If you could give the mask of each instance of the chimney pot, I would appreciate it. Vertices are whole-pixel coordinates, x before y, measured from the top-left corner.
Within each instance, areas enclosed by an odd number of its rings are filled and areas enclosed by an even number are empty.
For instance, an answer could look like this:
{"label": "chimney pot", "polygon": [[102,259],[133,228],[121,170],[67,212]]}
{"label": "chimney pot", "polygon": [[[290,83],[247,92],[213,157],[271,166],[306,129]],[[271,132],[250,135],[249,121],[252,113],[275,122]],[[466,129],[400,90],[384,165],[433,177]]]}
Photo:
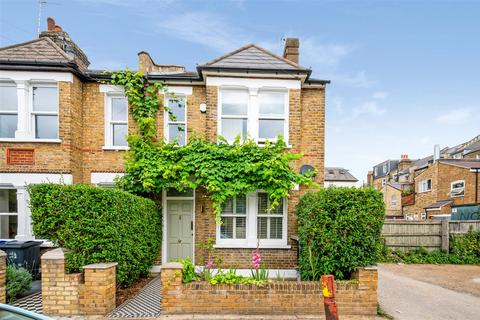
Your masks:
{"label": "chimney pot", "polygon": [[49,17],[48,16],[47,21],[48,31],[53,31],[55,26],[55,20],[53,18]]}
{"label": "chimney pot", "polygon": [[297,64],[299,63],[299,48],[300,42],[298,38],[287,38],[285,41],[285,45],[284,50],[283,57],[288,60]]}

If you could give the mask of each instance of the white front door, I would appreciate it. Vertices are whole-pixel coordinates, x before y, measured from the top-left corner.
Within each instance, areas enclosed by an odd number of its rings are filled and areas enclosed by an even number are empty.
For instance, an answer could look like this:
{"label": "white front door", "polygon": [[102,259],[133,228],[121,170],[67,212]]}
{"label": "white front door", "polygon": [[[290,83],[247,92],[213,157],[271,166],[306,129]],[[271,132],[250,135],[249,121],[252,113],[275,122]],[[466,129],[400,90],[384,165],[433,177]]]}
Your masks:
{"label": "white front door", "polygon": [[167,200],[167,262],[174,261],[181,259],[189,258],[193,260],[193,200]]}

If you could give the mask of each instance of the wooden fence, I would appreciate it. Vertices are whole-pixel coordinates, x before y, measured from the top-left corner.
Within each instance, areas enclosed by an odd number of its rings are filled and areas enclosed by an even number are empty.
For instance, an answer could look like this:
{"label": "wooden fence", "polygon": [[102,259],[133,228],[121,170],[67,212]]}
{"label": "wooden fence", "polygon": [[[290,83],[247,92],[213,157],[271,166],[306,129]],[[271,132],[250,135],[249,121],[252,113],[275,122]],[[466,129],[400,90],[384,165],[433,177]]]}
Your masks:
{"label": "wooden fence", "polygon": [[407,251],[422,247],[429,251],[436,250],[448,250],[449,246],[449,235],[466,234],[470,228],[480,232],[480,220],[464,221],[450,221],[446,220],[434,221],[410,221],[386,220],[382,232],[385,243],[390,249],[397,251]]}

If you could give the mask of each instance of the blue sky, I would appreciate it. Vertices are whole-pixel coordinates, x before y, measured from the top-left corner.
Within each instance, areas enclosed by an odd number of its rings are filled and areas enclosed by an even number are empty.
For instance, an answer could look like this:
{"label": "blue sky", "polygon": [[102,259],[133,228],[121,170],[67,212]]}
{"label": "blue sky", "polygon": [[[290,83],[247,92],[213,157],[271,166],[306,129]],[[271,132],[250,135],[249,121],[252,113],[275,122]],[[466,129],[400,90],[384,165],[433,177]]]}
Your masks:
{"label": "blue sky", "polygon": [[[408,154],[412,159],[432,154],[433,145],[451,146],[469,139],[480,133],[480,1],[295,1],[291,0],[267,1],[227,0],[223,1],[135,0],[47,0],[41,23],[42,30],[46,29],[45,17],[52,16],[88,55],[93,68],[136,68],[137,53],[142,50],[149,52],[157,63],[183,64],[189,69],[248,43],[253,42],[280,54],[283,46],[282,38],[295,35],[301,39],[300,64],[313,69],[313,77],[333,80],[327,91],[326,150],[326,165],[348,167],[360,181],[365,179],[368,169],[387,158],[399,158],[401,154]],[[38,7],[38,0],[0,0],[0,47],[36,38]]]}

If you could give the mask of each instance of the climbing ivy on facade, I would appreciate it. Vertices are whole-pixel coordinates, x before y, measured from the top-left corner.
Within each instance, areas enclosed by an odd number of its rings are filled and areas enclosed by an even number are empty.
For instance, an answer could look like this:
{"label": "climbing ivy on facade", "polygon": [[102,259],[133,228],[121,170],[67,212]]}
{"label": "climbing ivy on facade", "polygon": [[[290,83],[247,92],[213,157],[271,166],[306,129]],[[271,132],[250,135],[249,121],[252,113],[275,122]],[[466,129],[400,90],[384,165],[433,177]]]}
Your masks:
{"label": "climbing ivy on facade", "polygon": [[167,188],[174,188],[181,191],[190,188],[203,187],[210,197],[217,221],[220,222],[221,205],[229,198],[261,189],[269,194],[271,208],[277,207],[281,199],[285,198],[296,185],[303,184],[312,185],[312,172],[306,175],[299,174],[289,166],[292,161],[300,159],[302,155],[290,152],[286,147],[284,140],[280,137],[274,142],[259,146],[252,140],[241,141],[239,137],[231,144],[221,137],[216,141],[208,141],[203,137],[194,133],[189,136],[188,143],[183,147],[174,142],[168,143],[161,138],[156,140],[157,132],[156,114],[161,107],[171,115],[168,107],[163,105],[162,95],[170,95],[167,86],[160,82],[151,83],[139,72],[126,71],[111,73],[111,84],[123,86],[129,103],[130,111],[139,131],[128,135],[129,149],[127,153],[125,167],[126,175],[118,182],[125,190],[138,194],[158,194]]}

